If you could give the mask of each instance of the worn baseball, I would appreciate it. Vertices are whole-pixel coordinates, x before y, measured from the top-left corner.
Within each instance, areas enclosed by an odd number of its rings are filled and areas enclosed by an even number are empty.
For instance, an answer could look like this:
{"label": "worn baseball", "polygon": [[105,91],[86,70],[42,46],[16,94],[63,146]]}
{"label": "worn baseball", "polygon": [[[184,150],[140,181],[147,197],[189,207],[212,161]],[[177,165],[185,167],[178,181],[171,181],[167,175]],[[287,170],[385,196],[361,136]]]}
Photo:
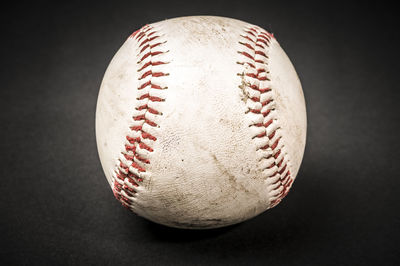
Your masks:
{"label": "worn baseball", "polygon": [[112,60],[105,74],[98,97],[96,116],[96,132],[99,155],[106,177],[115,197],[127,208],[139,215],[157,223],[180,228],[215,228],[238,223],[253,217],[278,204],[288,193],[298,172],[304,151],[306,135],[306,112],[304,98],[300,82],[293,66],[273,35],[260,27],[234,19],[208,16],[195,16],[171,19],[147,25],[130,35]]}

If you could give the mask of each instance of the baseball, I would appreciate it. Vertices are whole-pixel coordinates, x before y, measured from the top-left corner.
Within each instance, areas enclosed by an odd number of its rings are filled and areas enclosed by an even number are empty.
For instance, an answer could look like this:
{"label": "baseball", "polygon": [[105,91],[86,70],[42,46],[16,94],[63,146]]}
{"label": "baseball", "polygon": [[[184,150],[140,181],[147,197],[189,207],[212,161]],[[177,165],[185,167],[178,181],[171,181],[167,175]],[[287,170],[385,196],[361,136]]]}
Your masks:
{"label": "baseball", "polygon": [[288,193],[298,172],[304,152],[306,135],[306,109],[301,85],[293,66],[273,35],[260,27],[234,19],[210,16],[179,17],[147,25],[131,34],[113,58],[104,76],[98,98],[96,114],[96,136],[99,155],[105,175],[116,199],[124,206],[139,215],[157,223],[180,228],[216,228],[241,222],[253,217],[278,204]]}

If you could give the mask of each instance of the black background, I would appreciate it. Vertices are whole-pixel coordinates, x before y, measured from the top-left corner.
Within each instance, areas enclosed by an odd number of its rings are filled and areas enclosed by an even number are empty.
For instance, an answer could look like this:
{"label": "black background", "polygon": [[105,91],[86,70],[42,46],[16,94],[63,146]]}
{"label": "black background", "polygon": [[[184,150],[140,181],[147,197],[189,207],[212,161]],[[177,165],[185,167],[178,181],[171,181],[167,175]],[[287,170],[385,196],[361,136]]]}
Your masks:
{"label": "black background", "polygon": [[[224,264],[237,265],[396,265],[400,264],[399,245],[399,158],[399,32],[395,26],[397,10],[387,5],[330,1],[325,3],[250,1],[175,2],[167,1],[131,1],[47,3],[31,3],[17,2],[1,11],[1,137],[1,258],[5,264],[37,264],[144,265],[148,264],[193,265]],[[302,166],[291,193],[279,206],[253,219],[238,225],[216,230],[196,231],[172,229],[149,222],[128,212],[114,199],[101,168],[96,149],[94,123],[97,94],[105,70],[112,57],[130,33],[147,23],[184,15],[218,15],[236,18],[256,24],[273,32],[293,62],[301,80],[307,103],[308,127],[307,145]]]}

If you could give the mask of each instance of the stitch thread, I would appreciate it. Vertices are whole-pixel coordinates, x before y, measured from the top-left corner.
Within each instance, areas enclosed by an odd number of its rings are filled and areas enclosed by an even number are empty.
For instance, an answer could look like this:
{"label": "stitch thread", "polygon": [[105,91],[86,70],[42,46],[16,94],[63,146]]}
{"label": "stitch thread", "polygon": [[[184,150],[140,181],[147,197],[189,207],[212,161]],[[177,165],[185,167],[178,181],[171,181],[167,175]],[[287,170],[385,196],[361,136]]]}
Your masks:
{"label": "stitch thread", "polygon": [[273,35],[258,27],[254,26],[245,29],[243,34],[241,34],[239,43],[243,49],[237,52],[243,57],[244,61],[236,62],[244,67],[243,73],[238,73],[242,78],[242,85],[239,86],[245,94],[251,95],[246,102],[248,109],[246,113],[250,113],[263,117],[263,122],[255,122],[249,126],[258,128],[257,132],[251,139],[266,140],[266,144],[257,148],[262,151],[259,161],[267,160],[272,162],[262,169],[266,175],[266,181],[271,180],[269,186],[271,194],[270,201],[270,207],[276,206],[288,193],[293,182],[288,165],[289,160],[282,151],[283,145],[281,140],[282,136],[279,132],[280,128],[277,121],[273,96],[271,93],[270,82],[268,67],[268,51]]}
{"label": "stitch thread", "polygon": [[151,94],[152,90],[161,90],[166,89],[155,83],[156,78],[170,75],[160,71],[154,71],[153,67],[169,63],[159,60],[155,60],[159,56],[169,51],[153,50],[162,46],[167,41],[158,41],[160,37],[152,26],[147,25],[128,36],[138,42],[138,46],[140,50],[137,56],[140,60],[137,62],[139,75],[138,80],[140,84],[137,88],[139,95],[136,99],[139,103],[135,110],[140,113],[132,117],[134,125],[130,127],[132,134],[127,136],[125,145],[115,169],[113,179],[113,192],[115,197],[127,208],[132,209],[135,195],[139,187],[145,176],[146,170],[146,165],[150,164],[149,153],[153,152],[152,143],[158,139],[150,133],[145,131],[143,127],[145,124],[152,127],[158,127],[157,123],[149,118],[149,114],[154,115],[161,115],[163,113],[148,104],[152,102],[162,102],[166,99]]}

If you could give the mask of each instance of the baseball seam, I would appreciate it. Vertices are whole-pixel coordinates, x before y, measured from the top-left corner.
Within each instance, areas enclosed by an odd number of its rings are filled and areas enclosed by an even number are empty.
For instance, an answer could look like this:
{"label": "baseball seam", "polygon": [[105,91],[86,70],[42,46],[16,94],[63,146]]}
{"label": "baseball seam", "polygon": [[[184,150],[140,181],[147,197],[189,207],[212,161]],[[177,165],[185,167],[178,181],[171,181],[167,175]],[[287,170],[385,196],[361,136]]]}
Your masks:
{"label": "baseball seam", "polygon": [[273,88],[268,67],[269,59],[268,53],[273,35],[266,31],[256,26],[251,25],[245,28],[243,34],[241,34],[239,43],[241,48],[238,52],[242,59],[236,63],[243,66],[243,72],[238,74],[242,80],[242,84],[238,86],[242,92],[242,100],[245,101],[247,109],[246,113],[250,118],[252,122],[249,126],[254,134],[252,138],[256,143],[259,156],[259,164],[268,185],[269,201],[269,207],[274,207],[287,195],[293,182],[291,175],[289,160],[282,139],[281,129],[278,123],[276,105],[273,95]]}
{"label": "baseball seam", "polygon": [[162,71],[156,71],[158,67],[169,63],[162,59],[162,55],[169,52],[161,49],[166,42],[153,26],[146,25],[128,37],[137,41],[138,52],[137,57],[139,59],[137,63],[138,81],[139,85],[137,88],[138,95],[136,104],[130,127],[129,133],[126,137],[126,141],[122,152],[115,167],[113,178],[113,188],[114,196],[126,207],[134,211],[134,203],[136,195],[140,188],[140,184],[149,174],[145,168],[150,162],[150,154],[154,151],[153,146],[157,138],[154,134],[154,128],[159,127],[157,123],[157,117],[163,115],[159,108],[159,104],[165,101],[165,99],[160,91],[167,89],[161,82],[156,82],[157,78],[167,76],[170,74]]}

